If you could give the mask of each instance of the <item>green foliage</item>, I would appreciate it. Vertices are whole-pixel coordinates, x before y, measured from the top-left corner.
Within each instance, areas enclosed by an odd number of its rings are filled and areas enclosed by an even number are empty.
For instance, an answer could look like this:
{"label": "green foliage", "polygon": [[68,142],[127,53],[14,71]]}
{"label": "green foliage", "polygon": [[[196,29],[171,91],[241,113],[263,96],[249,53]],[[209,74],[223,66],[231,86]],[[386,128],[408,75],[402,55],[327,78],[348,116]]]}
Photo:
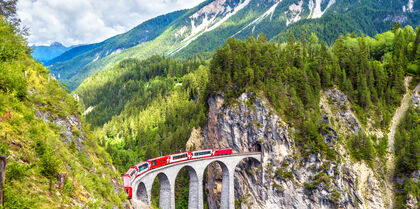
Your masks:
{"label": "green foliage", "polygon": [[349,140],[347,148],[351,151],[350,152],[351,156],[355,158],[357,160],[364,160],[371,166],[373,166],[373,161],[375,156],[375,152],[374,145],[372,141],[371,137],[368,136],[360,132],[359,131],[359,135],[351,136]]}
{"label": "green foliage", "polygon": [[[80,113],[78,104],[68,92],[61,88],[59,82],[49,77],[49,71],[30,56],[26,43],[17,30],[0,18],[0,45],[2,49],[0,56],[0,116],[11,110],[11,116],[0,120],[0,153],[9,156],[6,168],[5,199],[5,208],[55,208],[72,207],[79,203],[98,207],[122,207],[122,200],[119,194],[113,192],[114,186],[110,178],[120,178],[110,164],[111,160],[101,147],[97,146],[89,130],[83,126],[84,131],[74,129],[73,133],[86,140],[82,151],[93,155],[89,160],[89,165],[96,168],[95,172],[82,166],[82,160],[77,158],[78,151],[74,149],[69,152],[71,145],[64,142],[63,137],[63,132],[68,131],[64,125],[58,125],[64,121],[68,122],[70,118],[83,124],[83,121],[79,121]],[[65,188],[58,193],[53,190],[59,189],[53,182],[59,173],[67,173]],[[89,198],[96,201],[90,203],[85,194],[89,192]]]}
{"label": "green foliage", "polygon": [[0,143],[0,155],[2,155],[6,156],[6,157],[10,154],[9,149],[7,144]]}
{"label": "green foliage", "polygon": [[413,173],[420,169],[420,122],[420,108],[415,108],[412,104],[409,109],[406,113],[404,117],[399,126],[395,136],[395,144],[394,146],[396,158],[395,173],[395,177],[402,179],[402,183],[397,183],[395,187],[399,190],[396,195],[397,203],[397,208],[404,208],[404,206],[409,194],[413,195],[415,198],[420,199],[420,182],[413,182]]}
{"label": "green foliage", "polygon": [[94,75],[86,80],[74,93],[82,96],[81,101],[83,108],[94,107],[92,111],[86,118],[88,122],[95,126],[101,126],[108,121],[114,116],[120,114],[127,104],[131,106],[136,105],[141,110],[153,101],[154,98],[165,96],[169,91],[173,89],[175,80],[180,78],[184,75],[198,68],[200,62],[187,61],[182,63],[171,59],[166,59],[159,56],[152,56],[151,58],[141,61],[134,59],[130,59],[122,61],[118,65],[104,73]]}
{"label": "green foliage", "polygon": [[[297,36],[303,33],[303,25],[307,31],[316,33],[320,41],[324,41],[330,45],[338,36],[346,33],[365,34],[372,36],[385,31],[392,27],[392,19],[399,17],[404,17],[404,24],[418,25],[420,17],[417,11],[408,13],[401,11],[402,5],[406,6],[407,2],[395,1],[380,2],[375,0],[367,0],[362,2],[356,1],[336,1],[332,7],[326,10],[324,15],[319,18],[311,18],[310,9],[304,9],[299,13],[300,21],[290,24],[294,17],[288,8],[293,1],[284,2],[278,5],[268,19],[264,14],[276,3],[272,1],[251,1],[247,6],[233,15],[217,27],[195,36],[191,33],[190,16],[210,2],[208,1],[197,7],[187,10],[179,11],[160,16],[144,22],[126,33],[113,37],[100,43],[79,46],[67,52],[52,61],[48,65],[55,64],[52,68],[55,75],[60,73],[62,81],[66,82],[71,90],[75,89],[87,77],[97,72],[106,70],[123,60],[129,58],[146,59],[155,54],[173,56],[180,58],[187,58],[198,53],[210,54],[229,37],[235,37],[243,40],[255,34],[265,33],[268,40],[286,42],[291,31]],[[199,16],[194,24],[201,24],[203,16]],[[230,7],[233,8],[238,1],[229,1]],[[303,1],[303,7],[308,8],[308,1]],[[216,21],[222,20],[221,14],[217,14]],[[329,2],[323,1],[322,6]],[[177,49],[183,49],[174,54]]]}
{"label": "green foliage", "polygon": [[0,17],[0,41],[3,45],[2,46],[2,52],[0,55],[0,62],[9,62],[19,60],[20,58],[27,57],[28,49],[25,41],[23,37],[19,34],[17,34],[18,30],[16,27],[8,23],[4,18],[5,17]]}
{"label": "green foliage", "polygon": [[176,204],[175,207],[177,208],[186,209],[188,208],[189,192],[189,187],[188,187],[190,179],[188,170],[184,167],[185,168],[181,169],[176,178],[175,187],[175,200]]}
{"label": "green foliage", "polygon": [[376,147],[378,157],[382,157],[381,158],[385,157],[388,153],[388,136],[386,135],[381,138],[380,138],[378,143]]}
{"label": "green foliage", "polygon": [[283,171],[283,169],[279,168],[281,169],[279,169],[275,172],[275,176],[279,178],[285,179],[288,180],[286,179],[291,179],[293,178],[293,174],[290,170],[290,172],[285,171],[287,172]]}
{"label": "green foliage", "polygon": [[[323,127],[319,122],[319,93],[321,89],[326,89],[336,86],[347,95],[352,103],[353,108],[362,123],[366,124],[371,114],[375,115],[375,127],[386,128],[391,120],[390,115],[399,104],[401,96],[405,91],[403,79],[407,71],[407,62],[415,62],[409,55],[409,47],[416,39],[413,29],[409,25],[403,29],[397,29],[393,32],[385,32],[372,38],[350,34],[338,38],[330,49],[323,43],[319,44],[317,36],[313,34],[308,38],[304,32],[298,41],[291,32],[286,43],[282,44],[268,43],[262,35],[257,39],[253,37],[243,41],[232,38],[228,39],[223,47],[217,49],[210,64],[209,93],[223,92],[227,104],[244,92],[249,89],[263,92],[277,112],[283,115],[299,127],[296,137],[296,143],[302,147],[306,154],[326,153],[330,159],[334,159],[335,152],[326,145],[320,132]],[[358,160],[364,159],[371,164],[373,159],[376,155],[375,147],[377,147],[380,156],[384,156],[386,148],[385,139],[375,145],[371,138],[362,134],[357,137],[352,137],[349,141],[349,147],[354,158]]]}
{"label": "green foliage", "polygon": [[419,121],[420,123],[420,111],[412,107],[409,110],[400,125],[399,128],[400,131],[396,133],[395,140],[395,151],[397,158],[397,164],[400,166],[397,166],[397,173],[403,172],[405,173],[409,173],[419,169],[419,162],[420,146],[419,142],[420,128]]}
{"label": "green foliage", "polygon": [[339,202],[341,198],[341,197],[340,193],[336,190],[335,189],[332,191],[331,200],[334,202]]}
{"label": "green foliage", "polygon": [[15,163],[11,163],[6,166],[6,177],[8,181],[15,180],[20,180],[20,181],[28,174],[28,170],[31,168],[27,165],[18,163],[13,162]]}
{"label": "green foliage", "polygon": [[[2,49],[0,55],[0,90],[4,92],[11,93],[16,93],[19,99],[23,99],[26,95],[26,82],[23,77],[24,72],[21,67],[27,59],[27,54],[28,50],[25,42],[22,36],[16,33],[17,29],[12,25],[5,21],[4,17],[0,17],[0,43],[2,43]],[[21,75],[23,76],[16,76],[16,74]]]}
{"label": "green foliage", "polygon": [[4,188],[4,205],[3,207],[0,203],[0,208],[3,209],[29,209],[36,208],[36,206],[34,204],[33,200],[28,200],[23,197],[22,193],[13,191],[10,185],[6,184]]}
{"label": "green foliage", "polygon": [[[417,62],[411,49],[418,37],[410,27],[379,34],[373,38],[351,34],[339,36],[332,46],[320,41],[316,34],[296,33],[297,37],[292,33],[287,34],[286,43],[269,43],[264,35],[249,38],[245,41],[229,38],[223,47],[216,49],[208,70],[201,61],[193,60],[181,61],[155,56],[142,61],[135,59],[123,60],[106,72],[98,73],[87,79],[75,92],[80,97],[83,109],[94,108],[86,117],[96,128],[96,136],[119,168],[119,172],[124,172],[136,162],[164,154],[184,151],[186,142],[193,127],[197,127],[206,121],[206,104],[208,95],[224,93],[225,105],[231,105],[236,98],[246,91],[264,95],[277,113],[296,128],[296,143],[306,158],[311,154],[320,154],[332,160],[337,156],[331,144],[326,144],[321,133],[326,130],[327,125],[319,121],[321,117],[319,106],[321,89],[338,88],[348,96],[353,108],[363,125],[367,125],[372,115],[376,116],[374,126],[378,128],[388,127],[393,110],[400,104],[400,99],[405,90],[403,83],[404,76],[412,71],[408,66]],[[387,139],[374,139],[361,133],[356,137],[350,138],[347,142],[353,157],[357,160],[365,160],[371,164],[376,156],[385,156],[387,148]],[[111,56],[92,64],[91,69],[102,67],[106,68],[128,54],[142,58],[146,56],[137,52],[165,51],[167,40],[163,38],[158,41],[141,44],[120,54]],[[315,188],[320,183],[329,183],[328,177],[321,174],[306,188]],[[287,172],[280,172],[276,175],[288,178],[293,175]],[[184,197],[185,190],[180,189],[179,197]],[[328,43],[334,43],[332,37]],[[248,104],[252,107],[252,98]],[[170,36],[170,31],[164,36]]]}
{"label": "green foliage", "polygon": [[101,143],[115,160],[114,164],[123,172],[137,162],[164,154],[168,154],[185,150],[185,144],[193,127],[197,127],[206,121],[206,107],[205,103],[208,75],[208,69],[200,65],[201,61],[178,61],[158,56],[154,56],[146,60],[140,61],[133,59],[123,61],[112,69],[104,73],[94,75],[76,90],[85,108],[94,107],[92,111],[86,115],[87,120],[96,126],[103,125],[102,129],[97,129],[96,133]]}
{"label": "green foliage", "polygon": [[154,181],[152,186],[151,197],[151,206],[154,208],[159,208],[160,189],[160,182],[158,177],[156,177]]}

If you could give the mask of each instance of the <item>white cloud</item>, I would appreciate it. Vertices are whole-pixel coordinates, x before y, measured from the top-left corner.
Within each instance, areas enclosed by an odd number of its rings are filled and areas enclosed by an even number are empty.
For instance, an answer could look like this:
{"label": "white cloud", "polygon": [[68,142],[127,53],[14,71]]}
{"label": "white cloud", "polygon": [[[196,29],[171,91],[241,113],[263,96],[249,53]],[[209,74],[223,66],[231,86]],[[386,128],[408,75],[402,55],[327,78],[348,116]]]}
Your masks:
{"label": "white cloud", "polygon": [[139,24],[151,18],[174,11],[186,8],[192,8],[205,0],[18,0],[18,14],[22,21],[22,24],[30,28],[29,44],[45,45],[57,41],[66,45],[70,45],[99,42],[113,36],[127,31]]}

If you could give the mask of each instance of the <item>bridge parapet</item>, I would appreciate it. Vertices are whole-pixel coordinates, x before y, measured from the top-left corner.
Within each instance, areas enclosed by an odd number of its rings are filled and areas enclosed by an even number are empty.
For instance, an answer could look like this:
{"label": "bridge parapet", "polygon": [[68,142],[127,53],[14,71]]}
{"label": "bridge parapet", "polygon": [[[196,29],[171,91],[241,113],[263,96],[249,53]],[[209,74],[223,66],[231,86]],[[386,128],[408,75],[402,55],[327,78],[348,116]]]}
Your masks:
{"label": "bridge parapet", "polygon": [[137,177],[132,183],[133,193],[132,202],[135,208],[141,208],[142,202],[150,206],[151,202],[151,192],[153,183],[156,177],[158,177],[160,182],[160,190],[159,207],[163,209],[175,209],[175,181],[178,173],[182,168],[186,167],[190,175],[189,194],[189,209],[203,209],[203,179],[205,170],[212,162],[218,162],[222,168],[222,183],[221,206],[222,209],[234,209],[234,174],[236,166],[244,159],[251,158],[261,162],[261,152],[251,152],[249,153],[236,153],[228,155],[223,155],[180,162],[167,165],[151,170]]}

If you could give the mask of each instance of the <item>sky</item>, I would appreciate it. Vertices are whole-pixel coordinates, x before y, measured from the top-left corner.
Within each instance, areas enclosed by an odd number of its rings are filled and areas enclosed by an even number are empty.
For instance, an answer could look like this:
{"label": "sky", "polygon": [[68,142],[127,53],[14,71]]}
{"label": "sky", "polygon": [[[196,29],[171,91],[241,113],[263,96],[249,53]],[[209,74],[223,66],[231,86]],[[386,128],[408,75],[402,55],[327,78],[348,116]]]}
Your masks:
{"label": "sky", "polygon": [[39,45],[47,45],[57,41],[67,46],[80,44],[95,43],[125,32],[145,21],[154,17],[177,10],[195,7],[205,0],[18,0],[18,13],[23,25],[29,28],[30,34],[28,41],[30,45],[34,44]]}

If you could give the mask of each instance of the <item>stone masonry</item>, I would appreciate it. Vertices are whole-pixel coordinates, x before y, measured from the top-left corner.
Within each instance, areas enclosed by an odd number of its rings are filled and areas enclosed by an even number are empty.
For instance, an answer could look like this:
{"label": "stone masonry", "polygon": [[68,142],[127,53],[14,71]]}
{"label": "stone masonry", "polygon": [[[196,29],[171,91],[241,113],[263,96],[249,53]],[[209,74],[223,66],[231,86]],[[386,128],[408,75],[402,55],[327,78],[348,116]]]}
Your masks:
{"label": "stone masonry", "polygon": [[151,192],[153,183],[156,177],[159,178],[160,184],[160,197],[159,206],[163,209],[175,209],[175,182],[177,174],[182,168],[186,167],[190,175],[189,194],[189,209],[203,209],[203,182],[204,172],[208,165],[214,162],[219,163],[222,168],[223,175],[222,184],[221,205],[221,209],[234,209],[234,174],[236,166],[243,160],[249,158],[254,159],[261,162],[261,153],[254,152],[252,153],[237,153],[229,155],[225,155],[186,161],[167,165],[159,168],[154,169],[138,177],[132,182],[133,192],[133,196],[132,201],[135,208],[140,208],[141,203],[151,204]]}

